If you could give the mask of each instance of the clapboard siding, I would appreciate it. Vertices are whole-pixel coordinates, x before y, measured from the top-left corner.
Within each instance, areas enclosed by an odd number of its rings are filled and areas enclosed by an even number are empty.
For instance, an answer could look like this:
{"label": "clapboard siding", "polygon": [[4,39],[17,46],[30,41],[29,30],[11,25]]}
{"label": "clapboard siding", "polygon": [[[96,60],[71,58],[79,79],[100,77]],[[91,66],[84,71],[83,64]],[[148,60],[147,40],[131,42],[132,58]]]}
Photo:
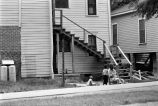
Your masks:
{"label": "clapboard siding", "polygon": [[[97,16],[87,16],[87,7],[86,0],[70,0],[70,8],[68,9],[63,9],[63,14],[67,17],[75,22],[81,26],[85,28],[91,32],[94,32],[95,35],[96,33],[98,37],[102,38],[102,39],[107,41],[107,45],[109,45],[109,21],[108,4],[108,0],[97,0],[97,9],[98,11]],[[76,26],[70,22],[64,19],[63,21],[64,23],[64,28],[66,28],[66,30],[70,31],[76,35],[74,36],[76,36],[80,37],[81,41],[83,38],[83,30]],[[100,51],[104,50],[103,49],[103,44],[99,43],[97,43],[97,49]],[[58,17],[59,16],[59,12],[56,12],[56,16]]]}
{"label": "clapboard siding", "polygon": [[0,0],[0,26],[18,26],[19,18],[18,19],[19,14],[18,9],[19,4],[18,0]]}
{"label": "clapboard siding", "polygon": [[137,16],[133,16],[133,14],[125,14],[127,15],[123,15],[115,17],[112,18],[112,23],[117,23],[118,27],[118,40],[119,44],[125,53],[138,53],[153,52],[157,52],[158,50],[157,46],[158,44],[158,35],[157,37],[158,31],[157,29],[158,25],[158,20],[157,18],[153,18],[145,22],[146,29],[146,33],[147,39],[146,38],[147,44],[145,45],[139,45],[139,32],[138,21],[139,17]]}
{"label": "clapboard siding", "polygon": [[46,77],[50,76],[51,64],[51,48],[50,33],[49,11],[49,1],[47,0],[22,0],[22,19],[21,38],[21,42],[22,48],[21,46],[22,62],[22,77]]}
{"label": "clapboard siding", "polygon": [[[97,58],[93,56],[89,56],[89,55],[86,50],[85,52],[83,49],[76,46],[75,45],[74,60],[75,73],[97,73],[102,71],[103,67],[103,63],[97,61]],[[70,70],[72,70],[72,56],[71,52],[65,52],[65,69]],[[60,74],[62,71],[62,54],[63,53],[59,52],[58,61],[59,62],[58,65],[58,70]]]}

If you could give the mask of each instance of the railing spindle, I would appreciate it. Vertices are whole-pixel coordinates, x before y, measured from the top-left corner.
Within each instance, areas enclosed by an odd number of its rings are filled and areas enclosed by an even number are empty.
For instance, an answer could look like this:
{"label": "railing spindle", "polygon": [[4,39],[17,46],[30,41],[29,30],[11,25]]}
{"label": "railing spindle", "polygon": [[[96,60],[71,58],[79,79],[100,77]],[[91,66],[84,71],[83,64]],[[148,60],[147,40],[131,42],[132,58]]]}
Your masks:
{"label": "railing spindle", "polygon": [[103,49],[104,59],[106,56],[105,46],[105,42],[103,40]]}
{"label": "railing spindle", "polygon": [[63,27],[63,12],[64,11],[60,10],[60,20],[61,30]]}

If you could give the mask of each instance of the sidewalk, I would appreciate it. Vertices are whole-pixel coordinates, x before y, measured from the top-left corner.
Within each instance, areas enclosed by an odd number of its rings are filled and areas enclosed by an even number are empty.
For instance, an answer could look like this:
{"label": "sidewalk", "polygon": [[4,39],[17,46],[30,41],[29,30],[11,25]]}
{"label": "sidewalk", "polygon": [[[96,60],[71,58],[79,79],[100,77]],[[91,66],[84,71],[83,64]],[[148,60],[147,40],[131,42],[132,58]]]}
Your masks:
{"label": "sidewalk", "polygon": [[92,93],[92,94],[94,93],[105,92],[106,93],[110,92],[108,93],[119,92],[123,92],[127,90],[132,90],[133,88],[137,88],[153,86],[158,86],[158,81],[153,82],[139,83],[134,83],[122,84],[116,85],[94,86],[90,86],[74,88],[67,88],[59,89],[43,90],[32,91],[24,92],[20,92],[8,93],[0,94],[0,101],[3,100],[11,100],[15,99],[30,98],[40,97],[49,96],[67,96],[78,95],[82,95]]}

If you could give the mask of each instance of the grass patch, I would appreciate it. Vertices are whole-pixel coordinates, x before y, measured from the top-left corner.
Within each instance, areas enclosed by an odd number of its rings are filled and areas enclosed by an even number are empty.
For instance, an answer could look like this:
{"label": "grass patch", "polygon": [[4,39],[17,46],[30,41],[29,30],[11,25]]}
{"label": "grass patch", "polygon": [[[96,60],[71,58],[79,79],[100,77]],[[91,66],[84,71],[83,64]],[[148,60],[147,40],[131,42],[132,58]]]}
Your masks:
{"label": "grass patch", "polygon": [[[36,78],[30,78],[28,79],[23,79],[19,81],[15,82],[17,83],[12,82],[8,82],[0,81],[0,93],[16,92],[26,91],[39,90],[49,89],[62,88],[61,84],[62,80],[61,82],[62,79],[60,78],[52,79]],[[66,83],[65,85],[65,89],[67,87],[76,87],[76,86],[71,84],[71,85]]]}

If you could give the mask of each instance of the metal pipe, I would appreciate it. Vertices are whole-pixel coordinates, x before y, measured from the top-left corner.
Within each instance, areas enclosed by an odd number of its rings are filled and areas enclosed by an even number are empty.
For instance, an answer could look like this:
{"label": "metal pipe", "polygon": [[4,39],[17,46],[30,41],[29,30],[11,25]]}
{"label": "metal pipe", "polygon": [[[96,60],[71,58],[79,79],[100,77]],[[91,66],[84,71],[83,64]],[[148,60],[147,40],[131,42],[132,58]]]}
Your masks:
{"label": "metal pipe", "polygon": [[19,0],[19,21],[18,26],[21,27],[21,22],[22,24],[21,20],[22,21],[21,17],[22,13],[21,9],[22,5],[22,4],[21,0]]}
{"label": "metal pipe", "polygon": [[62,33],[62,85],[64,88],[65,84],[65,75],[64,77],[65,71],[65,62],[64,49],[65,51],[64,46],[65,48],[64,43],[64,35]]}
{"label": "metal pipe", "polygon": [[119,50],[125,58],[130,65],[132,65],[132,64],[127,57],[119,46],[117,46]]}
{"label": "metal pipe", "polygon": [[50,62],[51,66],[51,78],[54,79],[54,75],[53,66],[53,28],[52,15],[52,0],[49,0],[49,17],[50,25],[49,23],[50,27],[50,32],[51,46],[51,54],[50,52],[51,56],[51,64]]}

